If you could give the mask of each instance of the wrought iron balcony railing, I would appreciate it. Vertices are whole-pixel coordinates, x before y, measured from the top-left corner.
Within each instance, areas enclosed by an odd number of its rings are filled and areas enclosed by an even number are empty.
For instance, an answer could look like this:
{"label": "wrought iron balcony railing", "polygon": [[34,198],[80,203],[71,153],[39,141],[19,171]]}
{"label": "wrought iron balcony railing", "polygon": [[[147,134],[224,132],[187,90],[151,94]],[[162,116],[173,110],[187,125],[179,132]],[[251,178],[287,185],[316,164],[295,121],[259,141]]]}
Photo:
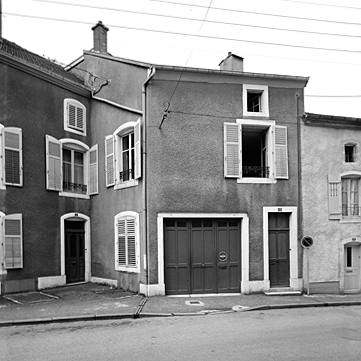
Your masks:
{"label": "wrought iron balcony railing", "polygon": [[268,178],[269,176],[269,167],[267,166],[242,166],[242,176],[245,177],[264,178]]}
{"label": "wrought iron balcony railing", "polygon": [[87,192],[87,185],[80,184],[68,182],[63,182],[63,191],[71,192],[76,193],[86,194]]}
{"label": "wrought iron balcony railing", "polygon": [[130,170],[123,171],[119,173],[119,177],[121,181],[127,181],[131,179],[132,179],[132,169],[128,169]]}

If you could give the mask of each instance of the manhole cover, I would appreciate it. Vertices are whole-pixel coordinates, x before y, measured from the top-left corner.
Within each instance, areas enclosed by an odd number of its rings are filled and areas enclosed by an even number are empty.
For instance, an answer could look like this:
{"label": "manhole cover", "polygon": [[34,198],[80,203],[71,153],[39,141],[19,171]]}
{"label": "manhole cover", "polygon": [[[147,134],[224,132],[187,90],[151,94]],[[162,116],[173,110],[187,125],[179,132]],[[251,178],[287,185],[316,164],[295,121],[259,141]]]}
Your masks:
{"label": "manhole cover", "polygon": [[58,299],[58,297],[51,295],[46,294],[42,292],[32,292],[28,293],[24,293],[2,296],[6,299],[15,303],[20,304],[28,304],[42,302],[50,301],[56,299]]}

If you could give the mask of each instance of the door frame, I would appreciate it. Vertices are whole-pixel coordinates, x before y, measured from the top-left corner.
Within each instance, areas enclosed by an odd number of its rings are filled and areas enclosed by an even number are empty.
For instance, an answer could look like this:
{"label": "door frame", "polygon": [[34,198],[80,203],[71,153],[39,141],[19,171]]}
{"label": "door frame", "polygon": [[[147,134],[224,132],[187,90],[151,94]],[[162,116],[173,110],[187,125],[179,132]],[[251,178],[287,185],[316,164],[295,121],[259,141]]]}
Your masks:
{"label": "door frame", "polygon": [[66,277],[65,268],[65,220],[70,221],[80,221],[80,220],[84,221],[84,235],[85,257],[85,282],[90,282],[91,276],[91,247],[90,238],[91,240],[90,233],[90,217],[83,214],[73,212],[75,213],[68,213],[62,216],[60,221],[61,231],[61,276]]}
{"label": "door frame", "polygon": [[[344,258],[345,246],[359,246],[361,247],[361,238],[359,237],[349,237],[349,238],[341,240],[339,244],[339,275],[340,293],[344,293],[345,291],[345,278],[344,280],[345,272],[345,265]],[[361,274],[359,277],[359,291],[361,291]],[[359,266],[360,271],[361,273],[361,258]],[[361,248],[360,250],[361,253]]]}
{"label": "door frame", "polygon": [[289,233],[290,251],[289,255],[290,269],[290,288],[301,291],[303,286],[303,279],[298,277],[298,248],[299,248],[297,235],[298,231],[297,222],[297,207],[290,207],[279,206],[275,207],[263,207],[263,227],[264,271],[264,282],[263,288],[265,291],[270,290],[269,267],[269,237],[268,233],[269,229],[268,221],[269,213],[290,213],[289,226],[290,228]]}
{"label": "door frame", "polygon": [[242,220],[241,225],[241,293],[249,293],[249,219],[247,213],[159,213],[157,218],[158,238],[158,285],[147,285],[148,289],[148,295],[156,294],[165,295],[165,284],[164,277],[165,279],[164,258],[164,218],[180,218],[184,219],[199,218],[210,218],[214,219],[225,218],[239,218]]}

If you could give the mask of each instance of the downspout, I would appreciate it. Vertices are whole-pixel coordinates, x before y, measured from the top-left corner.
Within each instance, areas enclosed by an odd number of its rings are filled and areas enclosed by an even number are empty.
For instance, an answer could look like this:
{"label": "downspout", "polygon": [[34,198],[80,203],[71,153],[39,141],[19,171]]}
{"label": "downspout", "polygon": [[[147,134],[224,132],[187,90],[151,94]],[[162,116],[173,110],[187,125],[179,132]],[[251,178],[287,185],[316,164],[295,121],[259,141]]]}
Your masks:
{"label": "downspout", "polygon": [[149,271],[149,259],[150,255],[149,248],[149,240],[148,219],[147,221],[148,213],[147,214],[148,206],[147,181],[147,124],[146,94],[146,89],[147,85],[154,76],[156,71],[155,67],[151,65],[149,74],[142,86],[142,101],[143,123],[143,141],[142,147],[143,151],[142,156],[143,154],[143,178],[143,202],[144,206],[143,213],[143,225],[145,241],[145,248],[146,252],[144,260],[144,265],[146,268],[146,280],[145,284],[146,288],[146,296],[149,296],[149,282],[150,278]]}

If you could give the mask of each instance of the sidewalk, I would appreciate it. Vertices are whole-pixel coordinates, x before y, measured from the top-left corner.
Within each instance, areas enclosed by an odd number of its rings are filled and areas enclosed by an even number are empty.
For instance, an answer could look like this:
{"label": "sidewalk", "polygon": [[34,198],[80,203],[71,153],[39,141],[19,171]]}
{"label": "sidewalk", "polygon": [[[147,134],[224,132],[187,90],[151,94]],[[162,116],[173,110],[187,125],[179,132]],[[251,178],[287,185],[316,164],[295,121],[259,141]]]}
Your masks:
{"label": "sidewalk", "polygon": [[6,326],[41,323],[62,322],[68,322],[103,319],[173,316],[202,315],[224,312],[240,312],[256,310],[308,307],[321,307],[355,305],[361,305],[361,295],[327,295],[267,296],[263,294],[223,296],[211,296],[173,297],[161,296],[149,298],[103,285],[89,283],[50,289],[39,292],[6,295],[0,296],[0,327]]}

